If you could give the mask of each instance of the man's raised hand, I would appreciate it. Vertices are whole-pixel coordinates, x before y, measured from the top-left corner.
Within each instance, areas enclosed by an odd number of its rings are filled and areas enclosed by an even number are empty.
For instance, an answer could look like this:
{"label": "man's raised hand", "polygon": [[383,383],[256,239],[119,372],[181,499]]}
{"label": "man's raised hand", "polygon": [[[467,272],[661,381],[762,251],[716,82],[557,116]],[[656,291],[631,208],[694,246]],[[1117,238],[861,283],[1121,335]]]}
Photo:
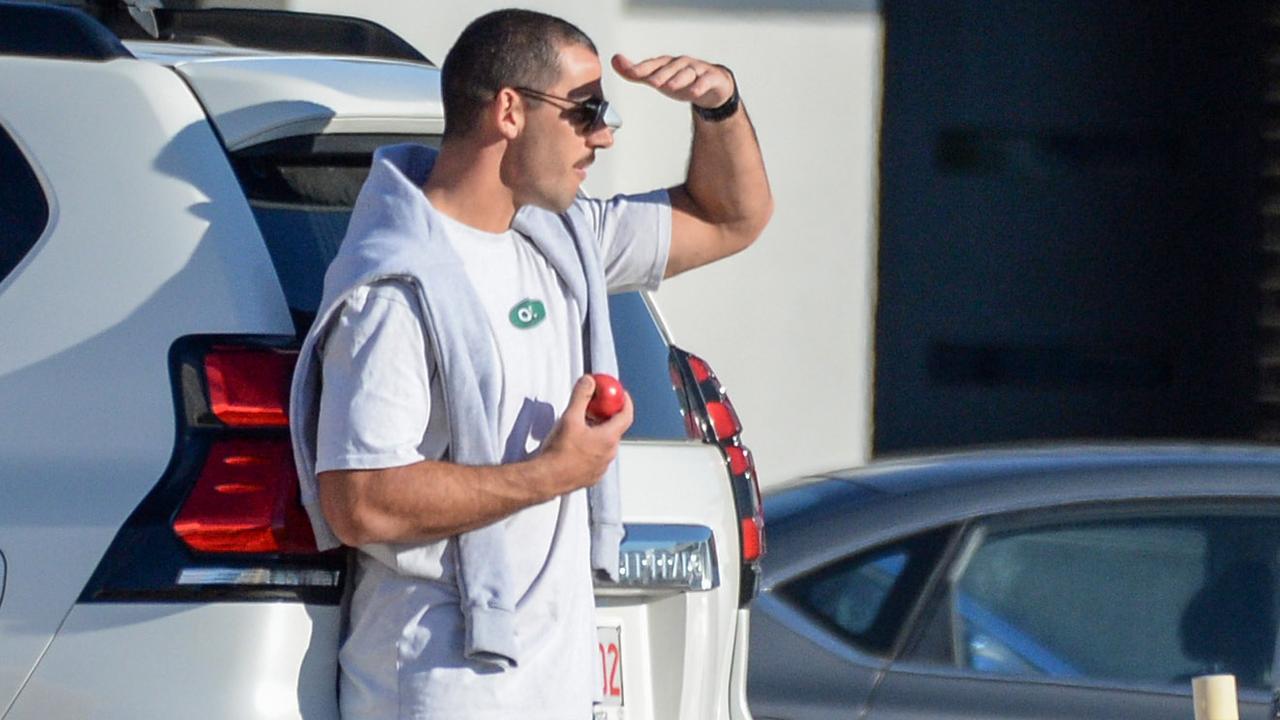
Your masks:
{"label": "man's raised hand", "polygon": [[724,67],[686,56],[659,56],[634,63],[621,54],[615,54],[612,58],[612,66],[619,75],[630,81],[651,86],[668,97],[709,109],[721,106],[732,97],[734,90],[734,78]]}

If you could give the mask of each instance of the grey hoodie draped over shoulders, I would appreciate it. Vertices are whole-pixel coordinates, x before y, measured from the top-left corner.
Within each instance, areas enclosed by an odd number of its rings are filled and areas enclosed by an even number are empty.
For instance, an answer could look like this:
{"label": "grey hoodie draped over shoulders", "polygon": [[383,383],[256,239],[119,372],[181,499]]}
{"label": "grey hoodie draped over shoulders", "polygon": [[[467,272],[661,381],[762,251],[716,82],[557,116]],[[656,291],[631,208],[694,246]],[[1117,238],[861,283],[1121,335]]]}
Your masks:
{"label": "grey hoodie draped over shoulders", "polygon": [[[315,466],[322,360],[318,350],[329,325],[355,290],[384,279],[402,279],[417,289],[424,317],[424,331],[434,351],[450,429],[449,460],[463,465],[494,465],[501,462],[502,452],[498,423],[501,380],[497,351],[479,297],[469,283],[461,261],[444,234],[441,219],[421,190],[434,164],[437,151],[422,145],[393,145],[376,150],[368,179],[360,192],[343,243],[325,275],[323,293],[315,321],[302,345],[291,391],[290,425],[302,499],[321,550],[340,546],[319,506]],[[508,537],[501,522],[456,536],[457,562],[456,578],[465,624],[465,657],[504,668],[519,664],[520,656],[514,624],[518,592],[509,578],[508,547],[521,539]],[[587,315],[584,343],[588,372],[618,373],[609,319],[606,284],[596,238],[584,213],[576,204],[562,215],[532,207],[521,208],[511,227],[532,240]],[[616,459],[600,482],[589,490],[592,568],[616,580],[622,528]],[[404,575],[435,579],[440,565],[427,561],[427,546],[408,543],[367,546],[361,549]]]}

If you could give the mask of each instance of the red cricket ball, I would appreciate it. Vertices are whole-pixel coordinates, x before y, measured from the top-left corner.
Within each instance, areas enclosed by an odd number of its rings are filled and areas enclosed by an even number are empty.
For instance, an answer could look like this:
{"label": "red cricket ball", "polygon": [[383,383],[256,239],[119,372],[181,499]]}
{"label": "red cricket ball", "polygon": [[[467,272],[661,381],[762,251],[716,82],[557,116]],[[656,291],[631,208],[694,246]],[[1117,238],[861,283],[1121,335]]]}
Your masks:
{"label": "red cricket ball", "polygon": [[624,389],[618,379],[610,375],[601,373],[596,373],[592,375],[595,382],[595,389],[593,395],[586,408],[586,417],[593,422],[602,422],[606,421],[622,410],[625,403]]}

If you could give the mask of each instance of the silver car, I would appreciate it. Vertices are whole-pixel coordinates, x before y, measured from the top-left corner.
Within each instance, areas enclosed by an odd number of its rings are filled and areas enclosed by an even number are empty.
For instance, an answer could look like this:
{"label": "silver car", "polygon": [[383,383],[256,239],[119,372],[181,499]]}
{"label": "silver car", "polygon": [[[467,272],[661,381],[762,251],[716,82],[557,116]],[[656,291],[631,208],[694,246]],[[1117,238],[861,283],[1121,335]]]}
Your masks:
{"label": "silver car", "polygon": [[828,474],[766,496],[771,541],[762,590],[754,608],[748,696],[758,720],[998,718],[1028,720],[1162,720],[1192,717],[1191,677],[1211,673],[1235,674],[1243,720],[1270,718],[1280,561],[1280,449],[1186,445],[1165,447],[1047,447],[906,458]]}

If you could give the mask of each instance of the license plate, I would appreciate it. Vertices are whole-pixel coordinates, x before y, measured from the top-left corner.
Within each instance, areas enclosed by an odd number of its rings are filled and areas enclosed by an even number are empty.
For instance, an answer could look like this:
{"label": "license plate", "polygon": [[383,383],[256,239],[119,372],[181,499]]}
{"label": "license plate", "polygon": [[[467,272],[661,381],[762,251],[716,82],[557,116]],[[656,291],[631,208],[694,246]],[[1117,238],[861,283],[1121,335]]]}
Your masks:
{"label": "license plate", "polygon": [[623,706],[623,674],[620,635],[620,626],[598,626],[598,649],[600,672],[601,704],[606,708]]}

